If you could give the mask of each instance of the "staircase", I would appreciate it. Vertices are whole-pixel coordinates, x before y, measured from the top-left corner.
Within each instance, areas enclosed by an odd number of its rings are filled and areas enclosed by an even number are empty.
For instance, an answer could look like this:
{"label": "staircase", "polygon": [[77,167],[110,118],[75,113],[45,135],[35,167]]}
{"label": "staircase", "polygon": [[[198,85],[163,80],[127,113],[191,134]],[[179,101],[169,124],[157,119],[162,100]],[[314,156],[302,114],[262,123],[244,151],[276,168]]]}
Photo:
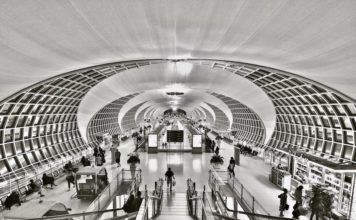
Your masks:
{"label": "staircase", "polygon": [[155,218],[155,219],[160,220],[168,220],[166,219],[173,220],[192,220],[192,219],[189,215],[187,204],[186,195],[185,193],[174,193],[176,192],[170,193],[164,192],[163,197],[161,210],[160,215]]}

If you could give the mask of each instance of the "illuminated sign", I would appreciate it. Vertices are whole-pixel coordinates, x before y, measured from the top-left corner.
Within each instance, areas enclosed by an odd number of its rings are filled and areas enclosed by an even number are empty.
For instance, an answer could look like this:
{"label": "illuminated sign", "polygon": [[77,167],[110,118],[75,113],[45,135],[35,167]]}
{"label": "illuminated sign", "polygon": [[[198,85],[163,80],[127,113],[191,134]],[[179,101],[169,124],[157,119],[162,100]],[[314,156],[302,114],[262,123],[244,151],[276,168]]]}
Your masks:
{"label": "illuminated sign", "polygon": [[149,134],[148,137],[148,147],[158,147],[158,142],[157,135],[155,134]]}
{"label": "illuminated sign", "polygon": [[200,135],[193,135],[193,147],[202,147],[202,136]]}

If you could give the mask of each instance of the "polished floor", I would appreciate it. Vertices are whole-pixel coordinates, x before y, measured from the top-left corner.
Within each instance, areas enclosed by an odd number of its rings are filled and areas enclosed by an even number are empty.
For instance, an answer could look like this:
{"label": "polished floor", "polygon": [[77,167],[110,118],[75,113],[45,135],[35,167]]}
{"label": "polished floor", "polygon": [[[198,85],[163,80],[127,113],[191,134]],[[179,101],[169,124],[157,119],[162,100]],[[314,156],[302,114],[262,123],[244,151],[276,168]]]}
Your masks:
{"label": "polished floor", "polygon": [[[146,184],[148,189],[152,190],[154,186],[154,182],[160,178],[164,178],[164,174],[169,166],[175,172],[176,184],[173,191],[173,195],[180,195],[186,192],[186,182],[189,177],[196,183],[197,191],[202,191],[205,185],[207,191],[210,191],[208,183],[209,170],[213,169],[210,164],[211,153],[195,154],[188,152],[181,153],[179,152],[161,152],[156,154],[140,153],[141,162],[138,167],[142,170],[142,184],[140,188],[143,191]],[[278,215],[279,200],[277,196],[282,192],[279,188],[269,182],[268,177],[271,167],[262,160],[257,158],[246,157],[242,156],[241,161],[241,165],[235,168],[236,176],[239,180],[255,197],[264,207],[265,209],[273,215]],[[69,191],[64,176],[56,181],[57,185],[53,190],[45,190],[45,197],[42,199],[59,201],[72,208],[72,213],[76,213],[84,211],[88,206],[90,201],[81,200],[71,197],[74,193],[74,188]],[[123,153],[121,159],[123,168],[129,168],[126,161],[128,153],[134,150],[134,142],[130,139],[120,144],[119,150]],[[222,142],[220,152],[225,159],[225,165],[220,169],[225,170],[229,159],[233,153],[234,149],[232,145]],[[111,164],[110,152],[107,150],[106,159],[107,161],[105,166],[108,171],[110,179],[117,174],[118,170],[115,164]],[[285,213],[285,217],[291,217],[291,209]],[[39,200],[38,195],[34,195],[29,198]],[[294,201],[288,197],[288,203],[293,205]],[[15,206],[12,208],[20,211],[22,207]],[[8,211],[1,212],[2,217]],[[214,138],[213,134],[209,134],[210,138]],[[168,197],[165,199],[168,201]]]}
{"label": "polished floor", "polygon": [[[45,196],[41,198],[44,200],[61,202],[67,207],[72,209],[71,213],[77,213],[85,211],[93,200],[82,200],[72,197],[75,193],[76,189],[72,187],[68,192],[68,187],[67,182],[64,175],[62,177],[56,180],[56,186],[52,189],[48,189],[44,188],[43,192]],[[126,166],[127,155],[135,149],[134,144],[132,138],[120,143],[119,149],[121,153],[121,160]],[[116,165],[111,163],[111,154],[109,149],[106,149],[106,155],[105,153],[106,162],[103,167],[107,168],[109,183],[112,178],[116,176],[119,170]],[[34,200],[39,201],[40,199],[38,194],[34,193],[27,198],[29,200]],[[21,211],[21,206],[14,205],[11,209],[11,211],[15,210],[16,211]],[[5,210],[0,213],[0,219],[7,214],[10,210]],[[92,164],[94,163],[92,160]]]}
{"label": "polished floor", "polygon": [[[205,185],[207,191],[210,191],[208,184],[209,170],[213,169],[210,164],[211,153],[196,154],[188,153],[162,153],[152,154],[141,153],[141,162],[140,167],[143,172],[143,183],[142,187],[147,184],[148,189],[152,189],[155,181],[159,178],[164,178],[164,175],[168,167],[171,167],[175,174],[177,184],[174,190],[177,193],[182,193],[186,191],[186,180],[189,178],[196,182],[197,190],[202,191]],[[257,158],[253,158],[246,156],[241,157],[240,165],[235,168],[236,177],[247,189],[262,205],[271,215],[279,215],[278,206],[279,208],[279,202],[278,195],[282,193],[282,190],[270,182],[268,178],[270,173],[271,165],[267,164],[261,159]],[[224,157],[225,163],[221,170],[227,170],[227,164],[234,151],[234,146],[224,142],[221,143],[220,154]],[[292,217],[291,209],[285,212],[285,217]],[[296,202],[289,196],[288,202],[292,206]],[[215,138],[213,134],[209,133],[210,138]]]}

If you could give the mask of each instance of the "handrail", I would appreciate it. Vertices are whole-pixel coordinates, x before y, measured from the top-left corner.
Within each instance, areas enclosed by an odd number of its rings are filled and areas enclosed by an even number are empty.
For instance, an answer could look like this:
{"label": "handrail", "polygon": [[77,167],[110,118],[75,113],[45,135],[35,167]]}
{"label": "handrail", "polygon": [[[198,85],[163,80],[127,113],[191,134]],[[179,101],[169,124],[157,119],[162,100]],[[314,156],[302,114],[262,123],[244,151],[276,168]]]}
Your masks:
{"label": "handrail", "polygon": [[[96,209],[97,206],[99,212],[101,209],[107,205],[106,203],[103,207],[100,203],[102,197],[111,200],[111,195],[114,195],[115,191],[119,188],[119,184],[125,181],[124,176],[125,171],[129,171],[131,170],[121,169],[121,170],[116,176],[105,188],[90,204],[86,210],[87,211],[97,210]],[[127,194],[131,194],[134,189],[135,191],[135,187],[140,184],[141,180],[141,170],[142,169],[134,170],[139,172],[132,180],[131,187],[129,188]],[[109,194],[108,198],[104,195]],[[119,177],[121,174],[121,180]]]}
{"label": "handrail", "polygon": [[[257,210],[268,215],[269,213],[255,198],[244,186],[236,177],[228,178],[228,172],[226,171],[211,171],[210,169],[209,174],[209,184],[213,191],[218,191],[221,185],[227,185],[231,187],[234,192],[237,196],[241,203],[241,205],[245,210],[249,210],[254,213]],[[223,180],[224,174],[226,179],[224,179]],[[219,175],[222,174],[221,176]]]}
{"label": "handrail", "polygon": [[[148,195],[147,186],[146,184],[145,189],[145,194],[144,205],[142,214],[139,214],[136,219],[139,220],[147,220],[160,214],[162,203],[163,191],[163,187],[164,183],[162,177],[155,182],[155,186],[153,192],[152,190],[152,195]],[[152,217],[151,215],[149,219],[149,208],[152,204]],[[142,206],[141,204],[141,208],[142,210]]]}
{"label": "handrail", "polygon": [[220,218],[230,220],[236,220],[236,218],[224,215],[220,214],[216,212],[212,212],[212,216],[213,215]]}
{"label": "handrail", "polygon": [[138,213],[139,212],[130,212],[132,213],[128,213],[124,215],[120,216],[118,216],[110,218],[104,219],[107,220],[117,220],[126,219],[124,220],[131,219],[133,217],[137,218],[136,217]]}
{"label": "handrail", "polygon": [[100,211],[90,212],[77,213],[71,214],[61,215],[49,216],[38,218],[32,218],[28,220],[33,220],[50,219],[67,219],[73,217],[82,217],[95,214],[100,214],[108,212],[112,212],[116,211],[123,210],[122,208],[119,208],[115,209],[109,209]]}
{"label": "handrail", "polygon": [[266,215],[255,213],[248,212],[236,210],[231,209],[227,207],[219,191],[216,192],[216,193],[221,201],[225,209],[230,212],[236,213],[245,214],[249,216],[253,216],[258,217],[270,219],[283,220],[293,220],[293,218],[288,218],[276,216]]}
{"label": "handrail", "polygon": [[[11,193],[12,190],[16,189],[21,188],[28,185],[28,180],[31,179],[38,179],[38,177],[44,173],[52,172],[51,173],[59,172],[59,171],[67,162],[72,161],[74,165],[75,163],[76,165],[76,161],[80,161],[80,158],[83,156],[91,155],[91,153],[89,149],[88,152],[84,152],[83,151],[81,155],[72,156],[71,158],[66,158],[56,162],[55,164],[45,164],[36,167],[32,165],[27,166],[22,169],[25,171],[18,171],[5,174],[0,176],[0,179],[3,179],[4,181],[5,182],[1,183],[0,192],[1,190],[0,195],[3,196],[7,194]],[[32,171],[34,172],[29,172]]]}

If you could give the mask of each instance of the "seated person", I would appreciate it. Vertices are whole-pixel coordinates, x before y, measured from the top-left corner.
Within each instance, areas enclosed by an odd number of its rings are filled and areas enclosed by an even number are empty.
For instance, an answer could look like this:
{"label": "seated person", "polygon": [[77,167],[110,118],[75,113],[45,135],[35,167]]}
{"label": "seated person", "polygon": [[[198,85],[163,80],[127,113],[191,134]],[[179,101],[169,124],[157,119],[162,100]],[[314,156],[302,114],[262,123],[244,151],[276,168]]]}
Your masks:
{"label": "seated person", "polygon": [[125,204],[124,203],[123,209],[126,213],[130,213],[135,211],[135,198],[133,194],[131,194]]}
{"label": "seated person", "polygon": [[141,198],[141,193],[142,192],[138,191],[135,199],[135,205],[134,203],[135,207],[135,211],[139,211],[141,204],[143,200],[143,198]]}
{"label": "seated person", "polygon": [[90,166],[90,162],[89,159],[84,156],[81,158],[81,162],[84,167],[86,166]]}
{"label": "seated person", "polygon": [[43,185],[45,186],[49,184],[51,185],[51,189],[54,188],[52,187],[57,185],[54,183],[54,177],[50,176],[46,176],[48,175],[44,173],[42,179]]}
{"label": "seated person", "polygon": [[103,172],[101,172],[98,176],[98,178],[102,180],[105,185],[108,185],[109,183],[108,178],[108,174],[106,169],[104,168]]}
{"label": "seated person", "polygon": [[42,198],[44,195],[42,193],[42,186],[38,184],[32,179],[30,181],[29,188],[26,192],[27,196],[28,195],[34,192],[38,192]]}
{"label": "seated person", "polygon": [[254,150],[252,152],[252,156],[257,156],[258,155],[258,151]]}
{"label": "seated person", "polygon": [[20,207],[21,205],[20,196],[17,191],[13,191],[6,199],[4,203],[5,208],[10,210],[13,204],[14,205],[16,202]]}
{"label": "seated person", "polygon": [[102,191],[106,188],[107,184],[105,184],[105,183],[100,177],[98,180],[99,193],[100,192]]}
{"label": "seated person", "polygon": [[136,197],[132,194],[130,196],[126,203],[125,203],[123,207],[124,211],[128,213],[133,212],[135,212],[139,210],[142,202],[143,200],[143,198],[141,198],[141,193],[142,192],[138,191]]}

